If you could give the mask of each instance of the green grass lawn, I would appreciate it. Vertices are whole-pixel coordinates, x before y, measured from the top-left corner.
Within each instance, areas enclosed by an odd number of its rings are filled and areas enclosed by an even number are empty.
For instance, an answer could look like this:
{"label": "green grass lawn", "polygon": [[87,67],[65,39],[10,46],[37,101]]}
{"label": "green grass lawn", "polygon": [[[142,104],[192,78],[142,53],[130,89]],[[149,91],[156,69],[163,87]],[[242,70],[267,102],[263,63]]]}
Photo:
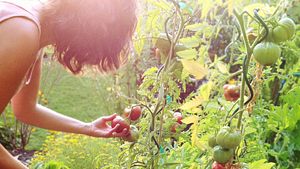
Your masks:
{"label": "green grass lawn", "polygon": [[[44,60],[43,67],[43,72],[41,80],[41,85],[40,89],[44,92],[45,99],[46,97],[48,101],[47,107],[52,109],[62,114],[81,120],[86,122],[91,121],[103,115],[114,113],[114,107],[112,102],[107,100],[109,93],[108,88],[112,82],[112,78],[109,76],[104,77],[103,75],[94,73],[89,73],[89,76],[74,76],[70,73],[66,71],[63,67],[54,61]],[[48,131],[43,129],[35,129],[32,134],[29,145],[28,144],[27,149],[39,150],[44,140],[48,133]]]}

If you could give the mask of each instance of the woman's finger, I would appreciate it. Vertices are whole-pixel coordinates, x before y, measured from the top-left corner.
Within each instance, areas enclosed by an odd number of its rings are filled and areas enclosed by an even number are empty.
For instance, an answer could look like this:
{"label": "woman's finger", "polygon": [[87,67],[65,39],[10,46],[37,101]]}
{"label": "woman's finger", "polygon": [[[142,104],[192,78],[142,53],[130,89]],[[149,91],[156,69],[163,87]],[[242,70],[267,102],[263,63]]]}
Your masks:
{"label": "woman's finger", "polygon": [[111,129],[109,133],[117,132],[115,131],[119,128],[120,124],[116,124],[116,126]]}
{"label": "woman's finger", "polygon": [[129,133],[127,129],[125,129],[127,128],[123,129],[123,131],[119,133],[115,133],[114,136],[115,137],[126,137]]}
{"label": "woman's finger", "polygon": [[105,116],[101,118],[105,121],[112,121],[115,117],[116,119],[117,114],[113,114],[109,116]]}

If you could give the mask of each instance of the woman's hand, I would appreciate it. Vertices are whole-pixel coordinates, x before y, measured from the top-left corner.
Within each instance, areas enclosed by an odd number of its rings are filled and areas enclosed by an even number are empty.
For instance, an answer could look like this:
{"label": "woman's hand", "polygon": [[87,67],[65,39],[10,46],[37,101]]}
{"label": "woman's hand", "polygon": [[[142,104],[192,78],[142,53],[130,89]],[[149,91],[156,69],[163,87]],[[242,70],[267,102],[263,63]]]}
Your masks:
{"label": "woman's hand", "polygon": [[129,131],[126,130],[128,129],[124,129],[121,133],[117,133],[116,131],[120,125],[118,124],[113,128],[108,124],[107,123],[107,122],[111,122],[115,117],[116,119],[117,114],[112,114],[114,115],[106,116],[102,117],[90,123],[89,126],[90,130],[88,135],[95,137],[103,137],[107,138],[112,137],[125,137],[127,136]]}

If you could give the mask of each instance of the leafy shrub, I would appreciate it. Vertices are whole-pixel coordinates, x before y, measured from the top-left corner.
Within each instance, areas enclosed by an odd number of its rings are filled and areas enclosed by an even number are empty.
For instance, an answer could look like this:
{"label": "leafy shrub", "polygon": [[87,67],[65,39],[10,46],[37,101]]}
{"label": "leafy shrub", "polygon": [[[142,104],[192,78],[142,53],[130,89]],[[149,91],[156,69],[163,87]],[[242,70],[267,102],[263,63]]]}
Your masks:
{"label": "leafy shrub", "polygon": [[65,166],[63,163],[55,161],[50,161],[44,164],[42,163],[41,162],[36,164],[33,168],[34,169],[69,169],[69,167]]}
{"label": "leafy shrub", "polygon": [[17,120],[14,115],[12,111],[10,106],[9,105],[1,115],[0,124],[0,143],[6,148],[10,150],[15,149],[25,149],[25,147],[29,142],[30,134],[31,136],[32,127]]}
{"label": "leafy shrub", "polygon": [[119,168],[118,161],[118,155],[120,152],[120,146],[117,141],[113,139],[109,139],[93,138],[85,136],[80,135],[55,133],[52,132],[47,138],[43,146],[42,151],[36,153],[31,163],[31,168],[34,168],[37,164],[42,163],[46,164],[50,161],[58,161],[72,169],[80,169],[87,168],[85,169],[108,168]]}

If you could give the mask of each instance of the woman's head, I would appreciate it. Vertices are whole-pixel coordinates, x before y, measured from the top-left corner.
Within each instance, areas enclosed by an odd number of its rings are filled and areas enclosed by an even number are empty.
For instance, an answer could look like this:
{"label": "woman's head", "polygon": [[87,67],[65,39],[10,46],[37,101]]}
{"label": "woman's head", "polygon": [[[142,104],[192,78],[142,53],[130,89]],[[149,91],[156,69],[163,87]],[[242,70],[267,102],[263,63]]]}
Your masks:
{"label": "woman's head", "polygon": [[54,44],[58,61],[65,66],[75,74],[80,72],[85,65],[89,65],[98,66],[99,70],[104,71],[104,72],[118,68],[127,55],[129,44],[135,28],[137,20],[135,11],[136,9],[136,4],[135,0],[49,0],[44,7],[42,15],[43,20],[43,24],[52,28],[51,32],[53,36]]}

